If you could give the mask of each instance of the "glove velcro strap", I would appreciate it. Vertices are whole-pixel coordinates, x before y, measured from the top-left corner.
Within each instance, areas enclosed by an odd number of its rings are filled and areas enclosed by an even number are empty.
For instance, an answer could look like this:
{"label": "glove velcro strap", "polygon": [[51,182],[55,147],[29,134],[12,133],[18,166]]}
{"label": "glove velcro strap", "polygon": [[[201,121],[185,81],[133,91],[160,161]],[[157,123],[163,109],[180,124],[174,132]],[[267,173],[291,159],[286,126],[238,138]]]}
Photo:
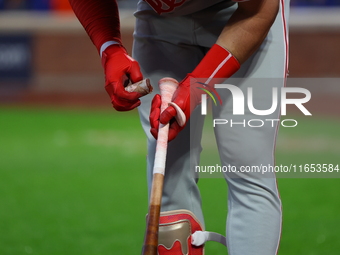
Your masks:
{"label": "glove velcro strap", "polygon": [[128,54],[124,46],[120,44],[113,43],[111,44],[110,44],[106,47],[105,48],[101,53],[101,63],[104,69],[105,69],[105,65],[107,60],[111,57],[112,57],[116,54],[123,53],[127,55],[128,57]]}

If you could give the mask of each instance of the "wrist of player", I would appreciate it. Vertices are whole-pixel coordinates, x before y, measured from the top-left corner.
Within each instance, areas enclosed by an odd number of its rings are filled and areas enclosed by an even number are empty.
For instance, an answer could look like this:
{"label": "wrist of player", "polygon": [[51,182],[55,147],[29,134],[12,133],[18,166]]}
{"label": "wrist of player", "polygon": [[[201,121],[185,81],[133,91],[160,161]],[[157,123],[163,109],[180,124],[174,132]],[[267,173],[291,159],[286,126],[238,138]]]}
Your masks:
{"label": "wrist of player", "polygon": [[[186,108],[190,108],[190,114],[195,107],[201,103],[202,94],[214,93],[221,102],[221,100],[218,94],[215,90],[214,85],[217,82],[221,82],[226,79],[233,75],[241,67],[238,61],[229,51],[215,43],[205,56],[193,71],[193,72],[188,74],[184,80],[179,84],[179,89],[187,91],[187,94],[183,93],[178,93],[178,97],[188,97],[190,93],[190,100],[186,100],[190,103],[189,107],[187,104]],[[181,89],[181,87],[189,87],[189,89]],[[181,102],[185,101],[183,100],[175,100]],[[188,110],[183,112],[188,112]]]}
{"label": "wrist of player", "polygon": [[103,53],[109,46],[114,45],[119,45],[123,46],[122,45],[120,41],[110,40],[111,41],[107,41],[101,45],[99,52],[100,54],[101,59],[103,55]]}
{"label": "wrist of player", "polygon": [[[240,67],[240,65],[236,58],[227,50],[215,43],[205,56],[193,71],[194,72],[188,74],[180,84],[174,96],[173,103],[179,106],[189,119],[191,113],[197,105],[201,103],[201,94],[215,93],[219,100],[221,99],[214,89],[214,83],[217,81],[221,81],[233,75]],[[170,106],[162,113],[160,119],[161,123],[165,124],[170,121],[170,119],[176,115],[176,107],[172,107]]]}
{"label": "wrist of player", "polygon": [[230,77],[239,70],[240,64],[236,58],[228,50],[215,43],[205,56],[197,66],[191,74],[194,78],[202,78],[204,82],[207,86],[213,86],[213,79],[226,79]]}
{"label": "wrist of player", "polygon": [[[156,139],[159,123],[165,124],[171,122],[170,129],[169,140],[174,139],[177,135],[185,126],[192,112],[201,102],[201,95],[208,93],[215,92],[214,83],[217,79],[223,79],[228,78],[234,74],[240,67],[239,63],[231,53],[219,45],[215,44],[208,52],[198,65],[193,72],[188,74],[180,83],[173,97],[172,105],[168,107],[160,114],[160,110],[157,110],[160,105],[160,98],[155,98],[151,108],[150,122],[151,124],[151,132]],[[186,123],[179,123],[176,121],[172,121],[177,115],[183,113],[186,118]],[[214,94],[220,99],[217,93]]]}
{"label": "wrist of player", "polygon": [[101,46],[100,50],[101,62],[104,69],[106,68],[106,63],[109,59],[117,57],[118,58],[125,58],[125,55],[128,56],[128,54],[124,46],[118,42],[116,41],[108,41]]}

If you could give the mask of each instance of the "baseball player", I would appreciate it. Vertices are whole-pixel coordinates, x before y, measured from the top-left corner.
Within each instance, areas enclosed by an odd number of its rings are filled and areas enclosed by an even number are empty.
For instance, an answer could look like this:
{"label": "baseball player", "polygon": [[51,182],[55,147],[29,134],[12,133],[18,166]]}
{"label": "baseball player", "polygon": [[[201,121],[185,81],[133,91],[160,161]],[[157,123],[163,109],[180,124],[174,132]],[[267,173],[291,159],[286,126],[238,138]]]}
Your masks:
{"label": "baseball player", "polygon": [[[199,157],[201,150],[200,140],[204,118],[197,107],[200,103],[203,92],[198,86],[214,93],[213,79],[239,78],[234,84],[245,93],[250,85],[254,86],[254,79],[276,80],[273,82],[259,82],[258,86],[267,91],[274,87],[282,87],[287,74],[288,58],[288,47],[287,24],[289,0],[250,0],[246,1],[214,0],[140,0],[137,5],[133,52],[132,57],[128,55],[121,41],[118,9],[116,0],[70,0],[72,8],[96,47],[101,58],[105,74],[105,88],[109,95],[114,108],[119,111],[127,111],[138,107],[141,122],[148,139],[147,170],[149,185],[151,182],[158,125],[170,122],[169,142],[160,221],[159,254],[203,254],[204,241],[217,239],[226,244],[230,255],[273,255],[277,253],[281,229],[281,203],[274,173],[259,176],[254,173],[224,173],[228,186],[228,212],[226,224],[226,240],[217,235],[205,231],[197,175],[193,169],[193,165],[199,165]],[[274,152],[278,126],[277,121],[259,128],[224,125],[215,126],[215,134],[222,165],[231,165],[239,169],[243,166],[262,165],[274,165]],[[186,125],[180,126],[175,119],[178,110],[170,106],[160,115],[161,99],[155,86],[156,94],[153,99],[149,96],[141,98],[140,94],[135,92],[129,93],[124,90],[124,84],[128,80],[134,83],[149,77],[154,85],[163,77],[171,77],[181,81],[172,101],[184,112],[187,118]],[[223,91],[219,94],[223,103],[213,109],[214,118],[239,120],[232,113],[233,104],[229,94]],[[265,106],[271,105],[272,97],[265,93],[254,93],[253,101]],[[240,120],[242,124],[254,117],[247,110]],[[266,118],[279,119],[280,113],[278,109]],[[204,84],[197,82],[202,78],[206,79]]]}

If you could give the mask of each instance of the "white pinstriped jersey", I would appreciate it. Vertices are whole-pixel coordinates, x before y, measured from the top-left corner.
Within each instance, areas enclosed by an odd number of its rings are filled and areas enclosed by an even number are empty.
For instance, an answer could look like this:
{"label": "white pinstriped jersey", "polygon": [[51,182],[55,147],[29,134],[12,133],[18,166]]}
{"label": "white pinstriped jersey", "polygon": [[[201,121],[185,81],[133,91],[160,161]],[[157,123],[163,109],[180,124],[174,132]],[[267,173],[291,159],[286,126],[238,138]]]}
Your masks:
{"label": "white pinstriped jersey", "polygon": [[138,4],[137,11],[142,11],[153,10],[157,13],[161,15],[168,16],[179,16],[191,14],[209,7],[221,2],[225,1],[230,2],[230,6],[234,5],[236,1],[237,2],[249,1],[247,0],[139,0]]}

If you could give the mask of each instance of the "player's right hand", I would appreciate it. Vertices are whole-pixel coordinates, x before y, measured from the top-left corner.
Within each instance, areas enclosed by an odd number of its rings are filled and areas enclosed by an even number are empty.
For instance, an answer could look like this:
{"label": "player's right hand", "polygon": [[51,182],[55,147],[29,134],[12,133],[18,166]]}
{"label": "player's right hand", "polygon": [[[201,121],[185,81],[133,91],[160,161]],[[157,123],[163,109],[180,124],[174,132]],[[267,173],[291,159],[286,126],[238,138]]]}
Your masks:
{"label": "player's right hand", "polygon": [[129,92],[125,91],[125,86],[130,82],[135,83],[142,80],[143,78],[138,62],[129,56],[123,46],[117,44],[113,44],[106,48],[102,55],[102,64],[105,71],[105,88],[111,99],[112,104],[114,108],[118,111],[128,111],[138,107],[141,103],[139,99],[142,95],[136,92]]}

